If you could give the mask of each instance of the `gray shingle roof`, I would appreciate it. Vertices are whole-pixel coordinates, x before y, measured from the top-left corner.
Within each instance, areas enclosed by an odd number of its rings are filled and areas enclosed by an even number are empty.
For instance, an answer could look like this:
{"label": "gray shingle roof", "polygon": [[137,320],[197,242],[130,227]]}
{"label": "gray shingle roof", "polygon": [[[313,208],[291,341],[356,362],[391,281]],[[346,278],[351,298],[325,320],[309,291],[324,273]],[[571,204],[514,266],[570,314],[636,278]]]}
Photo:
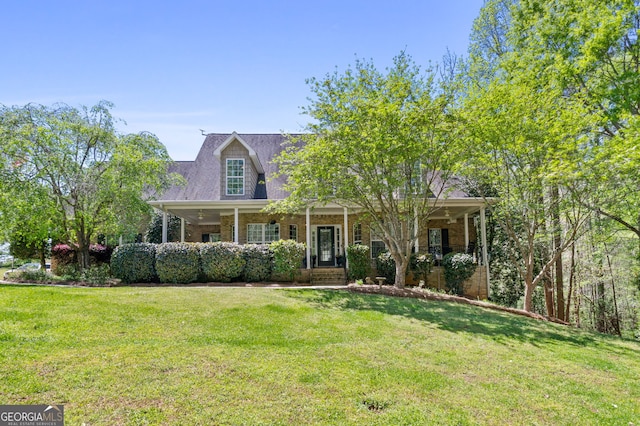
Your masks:
{"label": "gray shingle roof", "polygon": [[[220,158],[213,153],[233,134],[227,133],[215,133],[207,135],[195,161],[177,161],[171,164],[169,171],[178,173],[184,177],[187,183],[183,186],[173,186],[157,199],[166,201],[191,200],[208,201],[222,200],[220,192],[221,187],[220,180],[222,175]],[[281,134],[236,134],[254,150],[264,170],[264,178],[261,173],[254,198],[275,200],[287,198],[288,193],[282,189],[287,177],[281,176],[274,179],[274,175],[278,167],[272,163],[273,158],[284,149],[283,144],[288,138]],[[435,193],[444,186],[448,198],[466,198],[470,196],[461,187],[461,181],[454,177],[444,184],[440,178],[436,177],[432,184]],[[260,184],[263,178],[265,185]]]}
{"label": "gray shingle roof", "polygon": [[[228,133],[222,134],[213,133],[207,135],[195,161],[185,161],[173,162],[169,171],[181,174],[188,183],[184,186],[173,186],[157,199],[164,200],[220,200],[220,179],[222,175],[219,157],[214,156],[214,151],[232,135]],[[281,188],[286,181],[286,177],[272,178],[278,168],[271,161],[283,148],[282,143],[286,141],[286,136],[279,134],[237,134],[240,138],[253,148],[264,168],[266,180],[266,196],[270,199],[283,199],[289,194]],[[260,190],[260,199],[265,197],[264,191]]]}

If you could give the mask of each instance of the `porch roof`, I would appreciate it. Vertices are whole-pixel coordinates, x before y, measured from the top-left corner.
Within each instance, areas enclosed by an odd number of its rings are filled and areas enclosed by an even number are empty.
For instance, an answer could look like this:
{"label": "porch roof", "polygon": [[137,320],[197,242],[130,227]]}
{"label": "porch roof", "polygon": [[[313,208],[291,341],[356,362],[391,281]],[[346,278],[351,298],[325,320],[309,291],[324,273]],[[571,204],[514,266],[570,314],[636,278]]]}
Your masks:
{"label": "porch roof", "polygon": [[[240,213],[260,213],[267,205],[270,200],[258,199],[249,200],[158,200],[149,202],[153,207],[184,219],[189,223],[196,225],[203,225],[220,224],[220,216],[233,215],[236,207]],[[492,203],[495,199],[487,199],[479,197],[466,197],[462,198],[451,198],[434,200],[436,208],[430,219],[441,219],[454,221],[463,218],[465,214],[477,214],[482,207]],[[311,214],[340,215],[344,214],[344,207],[334,203],[324,205],[310,206]],[[347,207],[348,213],[357,213],[360,209],[356,207]],[[305,214],[303,210],[297,214]]]}

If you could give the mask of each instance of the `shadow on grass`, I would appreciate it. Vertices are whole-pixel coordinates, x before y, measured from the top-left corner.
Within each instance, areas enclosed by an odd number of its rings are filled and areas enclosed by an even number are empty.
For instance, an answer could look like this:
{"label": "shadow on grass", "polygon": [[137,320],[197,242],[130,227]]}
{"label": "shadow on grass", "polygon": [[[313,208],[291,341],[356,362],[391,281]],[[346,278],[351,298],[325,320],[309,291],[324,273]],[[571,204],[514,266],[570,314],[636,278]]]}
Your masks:
{"label": "shadow on grass", "polygon": [[529,318],[493,311],[477,307],[449,302],[432,301],[421,299],[404,298],[348,292],[343,290],[289,290],[286,294],[297,299],[327,308],[346,310],[369,310],[391,315],[396,315],[427,322],[449,332],[464,333],[486,336],[499,343],[506,344],[515,341],[525,342],[535,346],[554,344],[559,343],[580,346],[599,346],[608,351],[638,352],[631,348],[612,347],[605,343],[609,340],[619,342],[619,338],[603,335],[596,335],[563,326],[556,325]]}

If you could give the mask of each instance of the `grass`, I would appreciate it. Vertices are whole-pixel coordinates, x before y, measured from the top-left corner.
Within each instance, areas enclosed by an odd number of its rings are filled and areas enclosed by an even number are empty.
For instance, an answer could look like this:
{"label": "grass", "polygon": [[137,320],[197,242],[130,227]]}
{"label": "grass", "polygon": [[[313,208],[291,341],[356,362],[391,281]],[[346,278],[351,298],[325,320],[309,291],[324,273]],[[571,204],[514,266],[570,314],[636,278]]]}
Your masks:
{"label": "grass", "polygon": [[334,291],[225,288],[84,288],[1,286],[0,291],[0,398],[3,404],[64,404],[67,425],[228,424],[568,424],[640,425],[640,344],[471,306]]}

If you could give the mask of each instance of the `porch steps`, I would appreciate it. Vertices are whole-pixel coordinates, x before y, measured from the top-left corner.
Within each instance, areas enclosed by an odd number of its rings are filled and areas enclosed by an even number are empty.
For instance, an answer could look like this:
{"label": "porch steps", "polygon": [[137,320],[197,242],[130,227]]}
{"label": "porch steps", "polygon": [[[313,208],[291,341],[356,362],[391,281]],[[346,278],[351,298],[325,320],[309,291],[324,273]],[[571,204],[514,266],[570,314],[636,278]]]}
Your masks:
{"label": "porch steps", "polygon": [[311,270],[311,274],[310,281],[311,285],[327,286],[334,285],[346,285],[346,273],[344,268],[315,268]]}

